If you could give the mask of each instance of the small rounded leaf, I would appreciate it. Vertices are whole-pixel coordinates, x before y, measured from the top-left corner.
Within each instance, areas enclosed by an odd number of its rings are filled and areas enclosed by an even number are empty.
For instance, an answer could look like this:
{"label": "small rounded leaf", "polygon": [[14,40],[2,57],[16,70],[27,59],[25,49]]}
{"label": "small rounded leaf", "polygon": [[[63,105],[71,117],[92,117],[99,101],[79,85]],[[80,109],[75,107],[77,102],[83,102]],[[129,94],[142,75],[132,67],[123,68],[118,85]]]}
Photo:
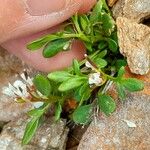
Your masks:
{"label": "small rounded leaf", "polygon": [[58,82],[62,82],[67,80],[73,76],[74,75],[72,75],[69,73],[65,71],[55,71],[57,72],[53,72],[49,74],[48,73],[48,78],[53,81]]}
{"label": "small rounded leaf", "polygon": [[115,111],[116,107],[115,101],[108,95],[104,95],[106,94],[102,95],[99,95],[98,99],[98,103],[101,110],[103,112],[107,115],[109,115]]}
{"label": "small rounded leaf", "polygon": [[74,89],[82,85],[87,79],[82,77],[73,77],[69,79],[68,80],[63,82],[59,87],[59,91],[63,92]]}
{"label": "small rounded leaf", "polygon": [[117,52],[118,48],[117,42],[112,39],[108,38],[107,40],[109,49],[113,52],[115,52],[113,53]]}
{"label": "small rounded leaf", "polygon": [[51,89],[50,81],[48,79],[42,75],[38,75],[34,78],[33,82],[37,90],[45,96],[49,97],[48,96],[50,95]]}
{"label": "small rounded leaf", "polygon": [[67,39],[57,39],[57,40],[49,42],[45,47],[43,50],[43,56],[46,58],[53,57],[54,56],[61,51],[63,51],[63,50],[66,45],[67,43],[68,45],[69,40]]}
{"label": "small rounded leaf", "polygon": [[86,124],[90,122],[92,113],[92,109],[93,109],[92,105],[87,105],[79,107],[74,111],[73,116],[73,121],[77,124]]}
{"label": "small rounded leaf", "polygon": [[121,84],[129,91],[132,92],[139,91],[144,89],[144,83],[140,80],[133,78],[129,78],[121,80]]}

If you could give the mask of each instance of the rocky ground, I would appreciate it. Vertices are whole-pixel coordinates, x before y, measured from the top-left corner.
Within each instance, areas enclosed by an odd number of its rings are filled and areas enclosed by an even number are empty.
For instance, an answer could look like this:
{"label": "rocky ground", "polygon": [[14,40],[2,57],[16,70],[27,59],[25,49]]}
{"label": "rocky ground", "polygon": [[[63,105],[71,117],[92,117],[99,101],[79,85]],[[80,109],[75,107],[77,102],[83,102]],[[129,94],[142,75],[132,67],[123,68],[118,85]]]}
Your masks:
{"label": "rocky ground", "polygon": [[[29,104],[18,104],[14,103],[13,99],[9,99],[0,92],[0,127],[2,129],[0,137],[0,150],[66,150],[64,149],[73,150],[143,150],[150,150],[150,132],[149,128],[150,124],[149,117],[150,119],[150,76],[149,72],[150,60],[150,20],[149,22],[150,14],[150,0],[108,0],[109,4],[112,8],[113,14],[116,20],[118,32],[120,51],[127,59],[130,70],[134,73],[145,76],[137,76],[127,72],[127,76],[135,76],[145,81],[145,88],[143,92],[131,94],[129,93],[125,102],[118,103],[118,110],[110,117],[106,117],[99,113],[99,117],[95,118],[89,127],[83,129],[80,127],[71,128],[71,130],[68,137],[69,130],[66,126],[66,121],[62,120],[56,123],[52,122],[52,119],[49,119],[39,128],[37,133],[30,145],[21,148],[21,140],[25,126],[29,119],[25,114],[32,106]],[[26,67],[32,76],[37,72],[27,66],[15,57],[9,54],[4,50],[0,49],[0,91],[1,91],[4,86],[13,81],[19,78],[18,74],[22,72]]]}

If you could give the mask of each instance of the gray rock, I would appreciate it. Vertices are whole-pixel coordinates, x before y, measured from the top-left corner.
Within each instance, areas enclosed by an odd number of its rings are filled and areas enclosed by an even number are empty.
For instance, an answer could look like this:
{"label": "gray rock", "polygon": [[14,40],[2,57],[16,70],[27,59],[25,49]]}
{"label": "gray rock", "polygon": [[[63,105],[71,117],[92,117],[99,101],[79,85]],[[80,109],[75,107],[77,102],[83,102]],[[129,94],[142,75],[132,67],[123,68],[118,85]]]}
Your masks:
{"label": "gray rock", "polygon": [[130,68],[131,72],[142,75],[148,73],[150,64],[150,28],[145,25],[140,24],[133,22],[126,18],[122,17],[118,17],[117,20],[118,37],[119,41],[120,51],[126,58],[127,56],[127,61]]}
{"label": "gray rock", "polygon": [[[150,148],[150,129],[149,131],[150,123],[150,112],[149,114],[150,108],[150,97],[138,94],[133,94],[128,96],[124,104],[120,104],[119,108],[118,109],[112,116],[108,117],[107,117],[100,115],[95,122],[94,120],[87,130],[82,139],[78,148],[78,150],[149,150]],[[131,122],[130,125],[129,125],[124,121],[127,120]],[[133,127],[133,125],[135,126],[137,127]]]}
{"label": "gray rock", "polygon": [[30,144],[31,145],[23,146],[22,148],[21,144],[21,140],[23,136],[26,124],[30,119],[26,116],[21,116],[20,119],[12,121],[5,126],[1,134],[0,139],[0,150],[42,150],[63,150],[65,149],[68,131],[68,128],[65,127],[66,123],[64,123],[66,122],[61,120],[56,123],[53,122],[55,121],[51,118],[47,119],[43,124],[37,131],[36,134]]}
{"label": "gray rock", "polygon": [[150,17],[150,0],[118,0],[118,1],[115,6],[114,4],[112,11],[113,11],[113,14],[115,18],[120,17],[125,17],[132,20],[136,22],[141,22],[145,19]]}
{"label": "gray rock", "polygon": [[7,51],[0,48],[0,121],[8,122],[8,121],[12,120],[17,117],[20,116],[26,112],[31,108],[31,105],[26,103],[27,104],[19,104],[15,102],[14,103],[14,99],[12,99],[9,97],[8,97],[1,93],[3,87],[8,85],[9,82],[13,83],[15,80],[19,79],[18,75],[20,72],[21,74],[24,69],[28,69],[29,71],[30,72],[34,74],[35,72],[33,69],[26,66],[25,65],[24,63],[14,56],[8,53]]}

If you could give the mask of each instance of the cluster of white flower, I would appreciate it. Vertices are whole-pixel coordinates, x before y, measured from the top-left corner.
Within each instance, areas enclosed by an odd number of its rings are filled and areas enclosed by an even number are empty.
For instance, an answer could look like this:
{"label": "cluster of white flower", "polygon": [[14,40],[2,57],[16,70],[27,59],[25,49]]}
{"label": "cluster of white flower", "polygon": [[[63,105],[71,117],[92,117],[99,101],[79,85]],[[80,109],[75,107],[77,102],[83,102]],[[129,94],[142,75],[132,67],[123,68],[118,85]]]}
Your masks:
{"label": "cluster of white flower", "polygon": [[100,78],[100,73],[92,73],[94,74],[90,74],[89,77],[89,84],[91,85],[96,84],[94,85],[99,86],[103,81],[101,77]]}
{"label": "cluster of white flower", "polygon": [[[2,93],[12,98],[17,102],[19,102],[21,100],[23,102],[31,102],[30,100],[32,99],[32,96],[29,90],[33,90],[34,88],[33,82],[31,78],[28,76],[26,72],[23,73],[19,76],[23,79],[21,80],[17,80],[12,84],[9,83],[8,87],[4,87],[2,90]],[[44,104],[43,102],[39,101],[37,102],[32,102],[32,103],[35,108],[38,108]],[[37,92],[39,93],[38,90]]]}
{"label": "cluster of white flower", "polygon": [[[97,86],[98,86],[103,82],[103,78],[102,80],[100,72],[94,72],[96,73],[91,73],[89,76],[89,84],[90,86],[94,84]],[[86,67],[91,69],[94,70],[94,68],[90,62],[88,61],[86,61],[85,65]]]}

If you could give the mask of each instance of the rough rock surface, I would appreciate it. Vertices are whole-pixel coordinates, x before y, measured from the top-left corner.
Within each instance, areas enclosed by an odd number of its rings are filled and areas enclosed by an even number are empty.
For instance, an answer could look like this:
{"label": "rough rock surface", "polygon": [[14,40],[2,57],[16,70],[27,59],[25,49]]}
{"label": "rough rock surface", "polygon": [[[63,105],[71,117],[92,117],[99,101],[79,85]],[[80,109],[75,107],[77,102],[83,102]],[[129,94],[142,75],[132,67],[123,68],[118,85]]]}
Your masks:
{"label": "rough rock surface", "polygon": [[118,0],[107,0],[108,6],[112,7]]}
{"label": "rough rock surface", "polygon": [[137,22],[140,22],[150,17],[150,0],[118,0],[118,2],[114,6],[112,10],[113,12],[113,14],[115,18],[120,17],[125,17],[129,19],[133,20]]}
{"label": "rough rock surface", "polygon": [[[150,117],[150,97],[148,96],[141,95],[137,94],[133,94],[128,96],[124,104],[120,104],[120,107],[112,116],[108,117],[100,116],[102,117],[97,118],[97,122],[93,121],[92,123],[83,137],[78,148],[78,150],[149,150],[150,148],[150,129],[149,131],[150,123],[149,119]],[[124,119],[129,121],[135,123],[136,127],[130,128],[127,124],[124,120]]]}
{"label": "rough rock surface", "polygon": [[66,141],[67,139],[68,129],[64,126],[67,124],[63,121],[62,120],[56,123],[52,120],[52,118],[46,120],[42,126],[38,129],[35,136],[31,142],[30,145],[24,146],[22,148],[21,144],[21,140],[23,136],[26,124],[29,120],[30,119],[26,116],[22,116],[21,118],[13,121],[7,124],[4,128],[1,134],[0,139],[0,150],[64,150],[65,148]]}
{"label": "rough rock surface", "polygon": [[126,18],[122,17],[118,17],[117,19],[118,37],[119,41],[120,51],[127,59],[128,64],[132,72],[138,74],[142,75],[148,73],[150,64],[150,28],[145,25],[140,24],[133,22]]}
{"label": "rough rock surface", "polygon": [[13,101],[14,100],[9,98],[11,97],[8,97],[1,93],[3,87],[8,85],[9,82],[13,83],[14,81],[18,79],[18,73],[20,73],[24,70],[23,69],[27,68],[30,72],[34,73],[36,71],[34,71],[30,68],[26,67],[23,62],[22,62],[14,56],[9,54],[8,53],[7,51],[0,48],[0,121],[2,121],[6,122],[12,120],[16,117],[23,114],[30,109],[30,105],[28,104],[18,104]]}

